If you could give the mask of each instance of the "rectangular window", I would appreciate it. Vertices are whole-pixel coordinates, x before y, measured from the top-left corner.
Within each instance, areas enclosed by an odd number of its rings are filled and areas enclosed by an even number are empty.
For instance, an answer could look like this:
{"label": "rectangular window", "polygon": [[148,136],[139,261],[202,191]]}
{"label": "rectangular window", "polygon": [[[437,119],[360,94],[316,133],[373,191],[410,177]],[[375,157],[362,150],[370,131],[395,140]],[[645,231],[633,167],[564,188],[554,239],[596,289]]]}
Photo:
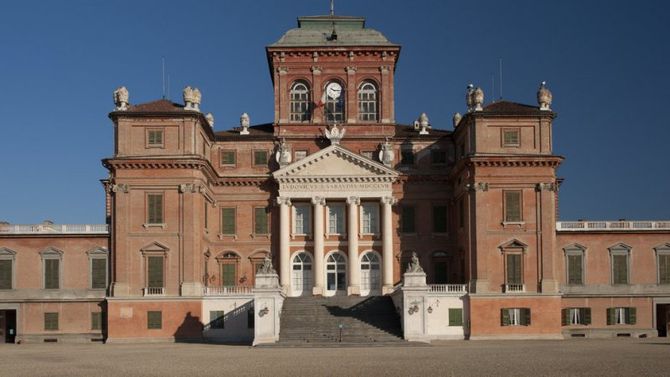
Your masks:
{"label": "rectangular window", "polygon": [[522,272],[522,254],[516,254],[508,253],[505,254],[506,260],[506,284],[511,285],[523,285]]}
{"label": "rectangular window", "polygon": [[91,330],[102,330],[102,312],[92,312],[91,315]]}
{"label": "rectangular window", "polygon": [[224,311],[220,310],[216,310],[214,311],[210,311],[210,319],[209,328],[212,329],[224,329]]}
{"label": "rectangular window", "polygon": [[268,161],[268,154],[266,150],[256,150],[253,152],[254,160],[254,165],[257,166],[263,166],[267,165]]}
{"label": "rectangular window", "polygon": [[607,325],[621,325],[625,324],[632,325],[636,324],[636,307],[613,307],[607,309]]}
{"label": "rectangular window", "polygon": [[502,135],[503,147],[520,147],[520,129],[502,129]]}
{"label": "rectangular window", "polygon": [[164,256],[148,256],[147,259],[147,278],[148,276],[147,287],[150,288],[164,288]]}
{"label": "rectangular window", "polygon": [[151,194],[147,194],[147,224],[161,224],[164,222],[163,215],[163,193],[153,193]]}
{"label": "rectangular window", "polygon": [[60,289],[60,259],[44,259],[44,289]]}
{"label": "rectangular window", "polygon": [[304,204],[295,204],[294,207],[294,234],[305,235],[311,234],[311,206]]}
{"label": "rectangular window", "polygon": [[232,235],[236,234],[236,209],[231,207],[226,208],[221,208],[221,234],[228,235]]}
{"label": "rectangular window", "polygon": [[298,150],[294,152],[295,161],[296,161],[300,160],[306,157],[308,153],[306,150]]}
{"label": "rectangular window", "polygon": [[162,329],[162,311],[148,311],[147,314],[147,329]]}
{"label": "rectangular window", "polygon": [[463,324],[463,309],[461,308],[452,308],[448,309],[448,325],[451,326],[462,326]]}
{"label": "rectangular window", "polygon": [[107,286],[107,258],[92,258],[91,261],[91,289],[105,289]]}
{"label": "rectangular window", "polygon": [[236,271],[237,273],[236,263],[222,263],[221,266],[221,280],[222,286],[236,286]]}
{"label": "rectangular window", "polygon": [[401,213],[401,231],[404,233],[416,233],[415,222],[415,208],[412,206],[402,206]]}
{"label": "rectangular window", "polygon": [[58,330],[59,328],[59,313],[55,312],[46,312],[48,313],[44,313],[44,330]]}
{"label": "rectangular window", "polygon": [[591,325],[591,308],[566,308],[562,310],[562,325]]}
{"label": "rectangular window", "polygon": [[658,254],[658,268],[659,284],[670,284],[670,254]]}
{"label": "rectangular window", "polygon": [[254,233],[256,234],[263,235],[268,234],[268,218],[267,211],[265,207],[258,207],[254,209]]}
{"label": "rectangular window", "polygon": [[583,285],[583,253],[567,254],[567,279],[569,285]]}
{"label": "rectangular window", "polygon": [[437,149],[431,149],[431,163],[434,164],[446,164],[447,160],[447,154],[445,150]]}
{"label": "rectangular window", "polygon": [[403,165],[413,165],[414,163],[414,154],[413,150],[409,149],[401,149],[401,155],[400,164]]}
{"label": "rectangular window", "polygon": [[12,267],[13,261],[10,259],[2,259],[0,262],[0,289],[12,289],[12,279],[13,281],[12,272]]}
{"label": "rectangular window", "polygon": [[504,191],[504,222],[522,222],[522,206],[521,191]]}
{"label": "rectangular window", "polygon": [[162,148],[164,145],[163,138],[163,134],[164,136],[163,130],[149,129],[151,130],[147,130],[147,143],[146,143],[148,147],[157,147]]}
{"label": "rectangular window", "polygon": [[433,233],[447,233],[447,206],[433,206],[432,212],[433,216]]}
{"label": "rectangular window", "polygon": [[628,284],[628,253],[624,254],[611,254],[612,262],[612,284]]}
{"label": "rectangular window", "polygon": [[343,204],[329,204],[328,209],[328,228],[329,234],[346,234],[345,225],[345,208]]}
{"label": "rectangular window", "polygon": [[361,207],[361,233],[366,234],[379,234],[379,206],[375,203],[363,203]]}
{"label": "rectangular window", "polygon": [[236,163],[236,152],[233,150],[221,150],[220,153],[220,164],[223,165],[235,165]]}
{"label": "rectangular window", "polygon": [[501,326],[529,326],[531,323],[531,312],[530,308],[502,308],[501,311]]}

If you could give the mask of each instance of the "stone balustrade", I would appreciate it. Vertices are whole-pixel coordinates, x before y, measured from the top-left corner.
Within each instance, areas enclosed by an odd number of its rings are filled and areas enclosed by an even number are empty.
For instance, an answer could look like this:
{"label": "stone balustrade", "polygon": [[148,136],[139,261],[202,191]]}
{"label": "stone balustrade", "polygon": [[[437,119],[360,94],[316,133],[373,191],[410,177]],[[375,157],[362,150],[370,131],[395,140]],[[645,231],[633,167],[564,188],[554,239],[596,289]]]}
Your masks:
{"label": "stone balustrade", "polygon": [[106,224],[54,224],[47,222],[40,224],[0,224],[0,234],[73,234],[109,234],[109,226]]}
{"label": "stone balustrade", "polygon": [[628,231],[651,230],[670,230],[670,221],[667,220],[663,221],[562,221],[556,223],[556,231],[570,231],[574,232],[581,231]]}

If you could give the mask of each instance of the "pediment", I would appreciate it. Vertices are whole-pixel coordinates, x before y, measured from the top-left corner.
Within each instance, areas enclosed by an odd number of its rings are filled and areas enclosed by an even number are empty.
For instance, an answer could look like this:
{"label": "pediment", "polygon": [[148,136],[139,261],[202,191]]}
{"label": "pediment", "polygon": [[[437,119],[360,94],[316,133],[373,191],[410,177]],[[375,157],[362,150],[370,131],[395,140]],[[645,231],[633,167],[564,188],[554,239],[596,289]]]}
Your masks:
{"label": "pediment", "polygon": [[274,178],[279,181],[295,178],[324,178],[328,177],[335,178],[366,179],[374,178],[375,181],[380,180],[391,182],[397,178],[398,174],[392,169],[348,150],[340,145],[331,145],[331,146],[284,167],[273,173]]}
{"label": "pediment", "polygon": [[500,245],[499,247],[501,250],[510,249],[523,249],[525,250],[528,246],[528,245],[516,239],[507,242]]}
{"label": "pediment", "polygon": [[170,250],[169,249],[169,248],[157,242],[153,242],[149,244],[140,249],[142,253],[164,253]]}

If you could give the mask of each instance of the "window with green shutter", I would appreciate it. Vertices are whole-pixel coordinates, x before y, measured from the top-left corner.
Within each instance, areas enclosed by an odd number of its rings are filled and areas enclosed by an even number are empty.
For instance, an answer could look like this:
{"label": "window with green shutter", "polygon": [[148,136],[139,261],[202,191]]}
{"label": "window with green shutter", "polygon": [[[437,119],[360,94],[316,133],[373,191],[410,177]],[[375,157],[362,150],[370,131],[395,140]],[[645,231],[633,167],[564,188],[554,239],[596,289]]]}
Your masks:
{"label": "window with green shutter", "polygon": [[91,258],[91,289],[105,289],[107,286],[107,258]]}
{"label": "window with green shutter", "polygon": [[607,325],[614,325],[616,320],[615,317],[615,309],[617,308],[607,308],[606,313],[607,321]]}
{"label": "window with green shutter", "polygon": [[101,330],[102,328],[102,323],[103,319],[102,316],[102,312],[92,312],[91,315],[91,329],[94,330]]}
{"label": "window with green shutter", "polygon": [[506,308],[502,308],[504,309],[501,309],[501,326],[508,326],[511,324],[510,321],[510,310]]}
{"label": "window with green shutter", "polygon": [[164,222],[163,215],[163,194],[159,193],[154,193],[150,194],[147,194],[147,224],[161,224]]}
{"label": "window with green shutter", "polygon": [[0,289],[12,289],[12,279],[13,281],[12,272],[13,260],[9,259],[0,259]]}
{"label": "window with green shutter", "polygon": [[415,224],[415,208],[412,206],[402,206],[401,215],[401,231],[404,233],[416,233]]}
{"label": "window with green shutter", "polygon": [[159,130],[153,129],[155,130],[148,130],[147,133],[147,146],[152,147],[163,147],[163,130]]}
{"label": "window with green shutter", "polygon": [[222,263],[221,266],[221,281],[223,286],[236,286],[237,264],[235,263]]}
{"label": "window with green shutter", "polygon": [[520,130],[518,129],[503,129],[502,131],[503,135],[502,140],[503,138],[503,147],[516,147],[520,146]]}
{"label": "window with green shutter", "polygon": [[579,252],[580,253],[572,253],[567,255],[567,272],[568,284],[573,285],[583,285],[583,253]]}
{"label": "window with green shutter", "polygon": [[626,324],[628,324],[632,325],[636,324],[636,308],[634,307],[628,307],[630,308],[626,308]]}
{"label": "window with green shutter", "polygon": [[591,323],[591,308],[580,308],[581,313],[580,313],[582,320],[582,324],[586,325],[590,325]]}
{"label": "window with green shutter", "polygon": [[210,319],[209,328],[212,329],[224,329],[224,311],[220,310],[216,310],[214,311],[210,311]]}
{"label": "window with green shutter", "polygon": [[521,191],[504,191],[504,222],[522,222],[522,214]]}
{"label": "window with green shutter", "polygon": [[520,319],[519,324],[523,326],[530,326],[531,324],[531,309],[529,308],[521,308],[520,313]]}
{"label": "window with green shutter", "polygon": [[254,165],[258,166],[262,166],[267,165],[268,161],[268,154],[266,150],[255,150],[254,153]]}
{"label": "window with green shutter", "polygon": [[613,253],[611,257],[612,259],[612,284],[628,284],[628,254],[615,254]]}
{"label": "window with green shutter", "polygon": [[148,288],[164,288],[164,256],[147,256],[147,262]]}
{"label": "window with green shutter", "polygon": [[162,312],[160,311],[148,311],[147,314],[147,329],[161,329],[162,327]]}
{"label": "window with green shutter", "polygon": [[59,313],[55,312],[47,312],[49,313],[44,313],[44,330],[58,330],[59,328]]}
{"label": "window with green shutter", "polygon": [[236,163],[236,152],[232,150],[222,150],[220,153],[220,157],[221,157],[220,161],[221,165],[235,165]]}
{"label": "window with green shutter", "polygon": [[258,207],[254,209],[254,234],[268,234],[268,217],[267,212],[265,207]]}
{"label": "window with green shutter", "polygon": [[433,206],[433,232],[438,233],[447,233],[447,206]]}
{"label": "window with green shutter", "polygon": [[221,208],[221,233],[225,235],[234,235],[236,232],[236,225],[235,221],[236,213],[236,208]]}
{"label": "window with green shutter", "polygon": [[448,311],[448,325],[451,326],[462,326],[463,324],[463,309],[461,308],[450,308]]}
{"label": "window with green shutter", "polygon": [[518,285],[523,284],[522,273],[522,254],[517,254],[508,253],[506,256],[506,284],[513,284]]}
{"label": "window with green shutter", "polygon": [[44,289],[60,289],[60,259],[44,259]]}
{"label": "window with green shutter", "polygon": [[658,268],[659,284],[670,284],[670,254],[658,254]]}

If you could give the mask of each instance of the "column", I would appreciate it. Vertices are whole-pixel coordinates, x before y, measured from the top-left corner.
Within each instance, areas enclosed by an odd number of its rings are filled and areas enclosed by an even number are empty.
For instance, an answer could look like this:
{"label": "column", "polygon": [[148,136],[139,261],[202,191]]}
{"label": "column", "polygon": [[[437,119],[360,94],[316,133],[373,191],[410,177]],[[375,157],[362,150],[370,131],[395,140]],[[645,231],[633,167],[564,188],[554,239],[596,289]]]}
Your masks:
{"label": "column", "polygon": [[392,206],[395,202],[394,197],[383,197],[380,199],[382,206],[382,264],[383,268],[382,273],[383,284],[382,293],[390,292],[393,287],[393,238],[392,215]]}
{"label": "column", "polygon": [[313,225],[314,247],[313,253],[314,255],[314,263],[313,268],[314,280],[313,295],[322,295],[324,286],[324,277],[325,273],[324,268],[324,212],[325,198],[319,197],[312,197],[313,211]]}
{"label": "column", "polygon": [[289,247],[290,225],[290,220],[289,211],[291,203],[290,198],[284,197],[277,197],[277,202],[280,207],[279,242],[280,266],[280,284],[285,294],[288,290],[290,281],[290,252]]}
{"label": "column", "polygon": [[358,222],[358,216],[360,201],[360,197],[350,197],[347,199],[348,209],[348,220],[347,224],[348,242],[348,295],[360,295],[360,268],[358,258],[358,239],[359,235]]}

